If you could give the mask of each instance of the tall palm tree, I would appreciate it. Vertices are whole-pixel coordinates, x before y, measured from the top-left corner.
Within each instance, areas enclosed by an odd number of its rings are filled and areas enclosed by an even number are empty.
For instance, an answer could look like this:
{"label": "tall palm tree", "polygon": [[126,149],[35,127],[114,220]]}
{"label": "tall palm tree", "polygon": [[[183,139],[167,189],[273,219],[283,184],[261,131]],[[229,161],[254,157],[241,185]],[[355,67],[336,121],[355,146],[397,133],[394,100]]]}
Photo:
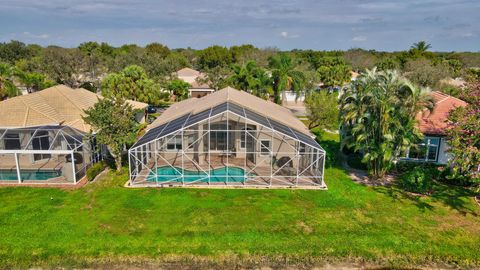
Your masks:
{"label": "tall palm tree", "polygon": [[415,86],[401,76],[395,71],[378,71],[374,69],[367,71],[350,84],[342,95],[340,101],[340,111],[342,126],[342,144],[346,145],[363,154],[363,162],[367,164],[371,174],[376,178],[382,178],[394,161],[403,152],[421,139],[422,135],[416,127],[416,114],[424,109],[433,109],[434,105],[433,99],[426,91]]}
{"label": "tall palm tree", "polygon": [[14,81],[18,76],[19,73],[16,67],[5,63],[0,63],[0,100],[2,100],[8,97],[12,97],[20,95],[21,93],[14,83]]}
{"label": "tall palm tree", "polygon": [[229,79],[229,81],[232,85],[240,90],[246,91],[256,96],[263,98],[268,98],[269,94],[271,94],[271,87],[270,78],[266,72],[262,68],[258,67],[254,61],[249,61],[241,66],[237,65],[232,66],[233,74]]}
{"label": "tall palm tree", "polygon": [[423,53],[425,52],[432,47],[431,44],[430,44],[425,41],[420,41],[418,42],[413,44],[411,47],[412,50],[415,50],[421,53]]}
{"label": "tall palm tree", "polygon": [[290,57],[286,53],[282,53],[278,55],[269,59],[269,66],[272,70],[271,71],[273,85],[274,99],[275,103],[280,104],[281,100],[280,95],[282,95],[282,99],[285,100],[285,90],[294,90],[298,96],[304,89],[305,80],[305,75],[300,71],[295,69],[295,66]]}

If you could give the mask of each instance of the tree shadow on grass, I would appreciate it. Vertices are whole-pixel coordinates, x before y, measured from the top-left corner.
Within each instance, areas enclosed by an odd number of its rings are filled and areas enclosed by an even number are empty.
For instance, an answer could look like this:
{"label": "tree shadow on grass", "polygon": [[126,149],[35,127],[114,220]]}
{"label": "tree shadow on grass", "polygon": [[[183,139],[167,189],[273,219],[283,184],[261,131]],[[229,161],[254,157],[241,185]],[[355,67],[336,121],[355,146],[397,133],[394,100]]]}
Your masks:
{"label": "tree shadow on grass", "polygon": [[479,215],[475,205],[467,202],[477,195],[473,190],[462,187],[443,184],[440,183],[435,185],[434,190],[431,196],[432,200],[440,202],[446,205],[464,215],[470,214],[476,217]]}
{"label": "tree shadow on grass", "polygon": [[435,209],[431,203],[427,202],[429,200],[432,202],[438,202],[454,210],[463,215],[469,214],[476,217],[479,216],[478,212],[475,208],[476,206],[467,201],[477,194],[471,190],[462,187],[446,185],[441,183],[435,183],[432,194],[428,195],[421,195],[408,192],[401,189],[397,186],[387,187],[374,187],[374,191],[385,194],[392,198],[395,201],[408,200],[411,202],[422,211]]}
{"label": "tree shadow on grass", "polygon": [[[380,193],[384,193],[396,201],[409,200],[422,211],[429,210],[433,210],[434,206],[426,201],[439,202],[457,211],[463,215],[470,214],[474,216],[479,216],[479,210],[475,210],[476,205],[467,202],[476,195],[474,191],[461,187],[448,185],[441,183],[435,183],[433,193],[428,196],[414,194],[405,191],[396,186],[386,187],[373,187],[374,190]],[[340,142],[331,138],[332,134],[316,130],[312,132],[317,136],[317,140],[322,147],[326,151],[327,155],[325,166],[328,168],[331,167],[340,169],[348,173],[348,171],[342,165],[342,156],[340,150]]]}
{"label": "tree shadow on grass", "polygon": [[409,193],[399,189],[396,187],[374,187],[373,189],[377,192],[384,194],[392,198],[393,201],[398,202],[399,202],[403,200],[407,200],[411,202],[418,208],[422,211],[431,210],[433,210],[434,206],[422,200],[423,196]]}

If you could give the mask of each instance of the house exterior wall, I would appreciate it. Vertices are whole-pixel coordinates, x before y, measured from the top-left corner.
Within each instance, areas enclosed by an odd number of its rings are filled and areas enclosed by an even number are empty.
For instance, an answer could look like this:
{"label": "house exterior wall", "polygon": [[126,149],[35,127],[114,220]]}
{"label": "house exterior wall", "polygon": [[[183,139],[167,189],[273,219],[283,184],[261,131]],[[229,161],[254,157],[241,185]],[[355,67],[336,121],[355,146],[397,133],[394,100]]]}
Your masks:
{"label": "house exterior wall", "polygon": [[451,154],[447,152],[449,148],[448,142],[447,141],[445,137],[441,137],[440,146],[438,157],[438,163],[441,164],[447,164],[451,158]]}

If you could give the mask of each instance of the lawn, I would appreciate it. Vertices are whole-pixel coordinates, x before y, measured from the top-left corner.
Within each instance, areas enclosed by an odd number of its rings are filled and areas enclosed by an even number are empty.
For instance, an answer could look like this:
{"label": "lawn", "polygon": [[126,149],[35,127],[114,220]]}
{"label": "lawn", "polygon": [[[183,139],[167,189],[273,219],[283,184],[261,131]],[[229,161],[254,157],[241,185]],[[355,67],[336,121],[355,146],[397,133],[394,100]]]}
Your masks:
{"label": "lawn", "polygon": [[[416,264],[442,264],[480,267],[480,208],[475,204],[470,191],[439,185],[432,197],[415,197],[394,188],[365,187],[352,182],[341,168],[331,167],[326,170],[327,191],[303,190],[254,190],[240,189],[220,190],[198,189],[130,189],[122,187],[127,178],[126,173],[119,175],[111,172],[98,181],[77,190],[69,191],[55,189],[19,187],[0,188],[0,268],[37,266],[50,267],[58,266],[79,267],[101,264],[158,261],[191,261],[215,264],[257,263],[314,265],[323,261],[346,262],[365,261],[385,266],[404,267]],[[336,136],[328,135],[321,143],[330,146],[338,144]]]}

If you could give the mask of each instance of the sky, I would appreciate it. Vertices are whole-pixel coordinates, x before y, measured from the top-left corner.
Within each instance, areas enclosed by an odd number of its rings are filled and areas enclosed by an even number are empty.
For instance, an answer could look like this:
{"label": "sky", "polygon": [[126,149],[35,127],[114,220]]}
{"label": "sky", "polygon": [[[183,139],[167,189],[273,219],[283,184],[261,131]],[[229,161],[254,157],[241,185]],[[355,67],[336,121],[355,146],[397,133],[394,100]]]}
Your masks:
{"label": "sky", "polygon": [[298,49],[326,50],[360,48],[387,51],[407,50],[414,42],[424,40],[432,44],[433,51],[480,51],[480,0],[405,0],[401,1],[345,0],[292,0],[288,1],[270,0],[245,0],[241,1],[199,0],[192,1],[180,0],[165,1],[143,0],[0,0],[0,41],[18,40],[28,43],[74,47],[85,41],[107,42],[115,46],[132,43],[143,45],[153,42],[159,42],[171,48],[203,48],[216,44],[224,46],[251,44],[261,48],[276,47],[283,50]]}

